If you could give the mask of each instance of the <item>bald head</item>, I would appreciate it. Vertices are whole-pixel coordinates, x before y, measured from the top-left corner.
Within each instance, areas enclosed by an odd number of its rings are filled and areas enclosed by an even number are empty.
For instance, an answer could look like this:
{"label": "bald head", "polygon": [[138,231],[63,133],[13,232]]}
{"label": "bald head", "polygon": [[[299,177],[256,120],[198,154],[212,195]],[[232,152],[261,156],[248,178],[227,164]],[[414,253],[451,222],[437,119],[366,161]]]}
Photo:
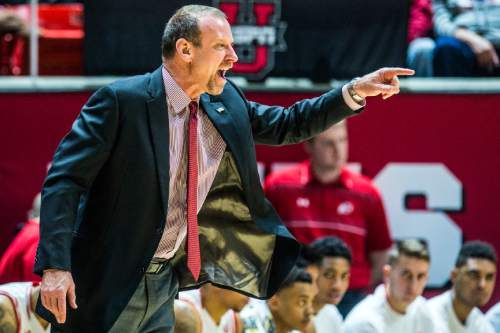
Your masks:
{"label": "bald head", "polygon": [[187,302],[182,300],[175,300],[174,304],[175,320],[174,333],[201,333],[201,320],[198,313],[194,307],[194,306]]}

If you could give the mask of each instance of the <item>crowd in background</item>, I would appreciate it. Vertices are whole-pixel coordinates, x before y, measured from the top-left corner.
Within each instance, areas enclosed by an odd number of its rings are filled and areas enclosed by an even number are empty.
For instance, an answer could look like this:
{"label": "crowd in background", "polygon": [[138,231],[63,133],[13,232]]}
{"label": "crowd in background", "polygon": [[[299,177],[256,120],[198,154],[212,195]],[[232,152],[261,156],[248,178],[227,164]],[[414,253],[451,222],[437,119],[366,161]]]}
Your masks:
{"label": "crowd in background", "polygon": [[453,77],[498,76],[500,72],[500,64],[498,54],[500,47],[500,0],[413,0],[410,12],[408,32],[408,39],[409,43],[407,55],[408,65],[416,70],[416,75],[426,77]]}
{"label": "crowd in background", "polygon": [[[416,76],[427,77],[459,77],[498,76],[500,72],[500,63],[498,55],[500,48],[500,0],[412,0],[409,13],[407,38],[408,44],[406,63],[409,67],[416,70]],[[24,15],[8,6],[26,3],[26,1],[7,1],[0,5],[0,41],[3,55],[0,62],[21,61],[15,54],[16,48],[12,43],[13,36],[27,36],[29,32],[29,23]],[[40,1],[44,3],[68,3],[80,1]],[[19,75],[20,71],[10,71],[6,69],[1,73]],[[6,53],[12,53],[8,59]]]}
{"label": "crowd in background", "polygon": [[[270,300],[259,300],[209,284],[196,290],[182,291],[175,303],[176,321],[176,332],[208,333],[213,332],[278,333],[296,331],[311,333],[336,332],[411,332],[488,333],[499,332],[500,305],[492,307],[486,316],[480,310],[490,299],[495,287],[497,258],[495,250],[491,245],[478,241],[465,242],[450,273],[451,288],[428,300],[422,296],[427,282],[432,261],[427,243],[421,239],[392,240],[379,192],[370,179],[350,170],[347,166],[348,137],[346,122],[341,122],[305,143],[305,148],[310,157],[307,161],[270,174],[265,182],[265,191],[289,229],[304,246],[294,268],[278,292]],[[34,332],[49,332],[49,324],[33,313],[38,294],[40,277],[32,273],[39,236],[38,220],[41,196],[37,195],[27,222],[17,235],[0,260],[0,306],[6,315],[1,320],[17,327],[29,328]]]}

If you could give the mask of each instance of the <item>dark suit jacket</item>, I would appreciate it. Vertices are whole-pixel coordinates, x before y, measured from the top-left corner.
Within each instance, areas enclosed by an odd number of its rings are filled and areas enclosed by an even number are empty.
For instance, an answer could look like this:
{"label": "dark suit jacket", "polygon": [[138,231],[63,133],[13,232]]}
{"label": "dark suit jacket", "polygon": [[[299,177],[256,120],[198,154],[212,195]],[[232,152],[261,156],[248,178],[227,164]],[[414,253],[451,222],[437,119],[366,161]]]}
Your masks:
{"label": "dark suit jacket", "polygon": [[[65,329],[72,332],[105,332],[110,328],[133,294],[159,243],[166,222],[169,182],[169,131],[165,92],[160,68],[153,73],[121,80],[99,90],[90,98],[56,152],[42,191],[40,241],[34,269],[39,275],[45,269],[54,268],[71,271],[76,285],[78,310],[69,312]],[[257,170],[254,143],[278,145],[302,141],[355,113],[345,104],[340,90],[331,91],[317,98],[299,102],[288,108],[267,106],[247,101],[240,90],[230,81],[220,96],[201,95],[200,104],[227,143],[227,148],[212,186],[199,215],[202,269],[199,281],[196,285],[185,267],[184,250],[179,251],[174,260],[181,288],[195,287],[207,281],[260,298],[267,298],[275,293],[293,265],[299,250],[299,245],[282,224],[276,212],[263,195]],[[54,322],[53,317],[39,304],[39,313]],[[222,106],[223,112],[216,111]]]}

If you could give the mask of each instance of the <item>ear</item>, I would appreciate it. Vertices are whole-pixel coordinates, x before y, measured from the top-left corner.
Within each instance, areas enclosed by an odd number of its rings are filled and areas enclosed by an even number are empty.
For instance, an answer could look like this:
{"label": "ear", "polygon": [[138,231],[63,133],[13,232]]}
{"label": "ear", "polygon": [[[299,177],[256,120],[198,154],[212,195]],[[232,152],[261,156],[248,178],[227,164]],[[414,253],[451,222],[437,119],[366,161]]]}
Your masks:
{"label": "ear", "polygon": [[391,266],[387,264],[386,263],[383,267],[383,278],[385,283],[388,283],[389,278],[391,270]]}
{"label": "ear", "polygon": [[452,284],[456,284],[455,283],[459,273],[458,268],[455,267],[451,272],[450,276]]}
{"label": "ear", "polygon": [[193,44],[184,38],[181,38],[176,41],[176,47],[177,55],[178,55],[180,59],[187,63],[191,63],[192,62],[193,54]]}
{"label": "ear", "polygon": [[270,310],[276,310],[279,306],[279,296],[275,295],[271,297],[267,302],[268,305]]}

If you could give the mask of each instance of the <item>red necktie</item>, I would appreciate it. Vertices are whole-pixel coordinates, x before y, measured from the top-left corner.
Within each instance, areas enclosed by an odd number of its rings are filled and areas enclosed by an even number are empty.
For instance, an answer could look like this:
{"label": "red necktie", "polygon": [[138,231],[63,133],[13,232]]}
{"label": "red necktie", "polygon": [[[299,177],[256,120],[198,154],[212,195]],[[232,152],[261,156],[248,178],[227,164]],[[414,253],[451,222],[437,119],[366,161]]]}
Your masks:
{"label": "red necktie", "polygon": [[188,166],[187,189],[187,265],[195,280],[197,282],[200,272],[201,266],[197,217],[197,198],[198,176],[198,159],[197,124],[198,120],[197,115],[198,106],[196,102],[191,102],[189,105],[189,129],[188,133],[189,137],[188,146]]}

